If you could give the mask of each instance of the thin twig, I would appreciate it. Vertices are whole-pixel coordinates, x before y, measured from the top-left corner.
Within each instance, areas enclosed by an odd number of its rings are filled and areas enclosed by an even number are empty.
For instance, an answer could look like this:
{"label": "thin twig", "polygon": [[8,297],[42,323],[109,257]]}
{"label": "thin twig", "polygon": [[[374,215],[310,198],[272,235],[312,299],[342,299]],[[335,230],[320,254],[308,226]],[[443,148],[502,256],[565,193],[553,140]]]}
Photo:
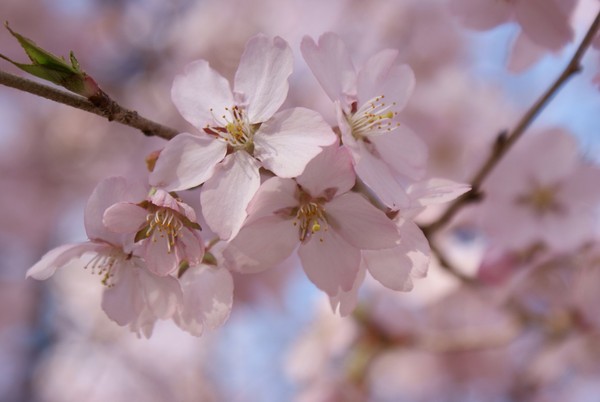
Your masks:
{"label": "thin twig", "polygon": [[501,134],[498,138],[490,156],[476,173],[471,181],[472,189],[461,197],[455,200],[441,216],[434,222],[423,228],[426,235],[430,238],[433,234],[441,229],[465,206],[477,198],[481,191],[481,185],[502,158],[513,146],[567,80],[582,70],[581,59],[591,44],[600,27],[600,12],[590,27],[578,48],[568,64],[563,71],[551,86],[531,107],[523,116],[517,124],[509,134]]}
{"label": "thin twig", "polygon": [[26,92],[43,97],[47,99],[89,112],[119,123],[138,129],[148,136],[156,136],[169,140],[179,133],[178,131],[147,119],[141,116],[137,112],[125,108],[121,106],[107,96],[103,96],[94,103],[84,97],[67,92],[23,78],[5,72],[0,69],[0,84]]}

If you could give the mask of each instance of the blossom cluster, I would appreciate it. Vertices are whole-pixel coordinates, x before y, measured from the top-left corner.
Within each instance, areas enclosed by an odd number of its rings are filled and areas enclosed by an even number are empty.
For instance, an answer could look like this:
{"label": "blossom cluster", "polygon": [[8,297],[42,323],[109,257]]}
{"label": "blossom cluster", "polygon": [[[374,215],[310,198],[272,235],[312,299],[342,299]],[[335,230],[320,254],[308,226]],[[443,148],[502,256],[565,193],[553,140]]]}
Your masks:
{"label": "blossom cluster", "polygon": [[[430,256],[428,241],[413,219],[425,206],[449,201],[467,191],[470,187],[444,179],[425,178],[427,146],[399,117],[415,86],[415,77],[409,65],[399,63],[398,51],[387,49],[372,56],[361,69],[356,69],[341,38],[328,32],[317,41],[305,36],[301,48],[306,62],[330,99],[338,121],[332,128],[317,111],[301,107],[281,109],[286,99],[293,62],[291,48],[283,39],[258,35],[248,40],[232,85],[204,60],[193,62],[174,81],[171,94],[178,111],[197,131],[176,135],[153,159],[147,195],[122,178],[110,178],[99,184],[87,204],[85,221],[89,242],[63,246],[49,252],[27,274],[35,279],[45,279],[74,259],[101,276],[105,288],[102,305],[109,318],[149,337],[157,319],[171,319],[188,332],[200,336],[204,327],[213,328],[225,322],[231,308],[233,287],[230,272],[253,273],[275,267],[293,253],[297,253],[308,278],[330,297],[332,307],[347,316],[357,305],[357,293],[367,271],[387,288],[404,291],[412,289],[412,278],[425,276]],[[179,199],[176,193],[199,187],[203,220],[216,237],[208,243],[221,251],[206,250],[194,209]]]}

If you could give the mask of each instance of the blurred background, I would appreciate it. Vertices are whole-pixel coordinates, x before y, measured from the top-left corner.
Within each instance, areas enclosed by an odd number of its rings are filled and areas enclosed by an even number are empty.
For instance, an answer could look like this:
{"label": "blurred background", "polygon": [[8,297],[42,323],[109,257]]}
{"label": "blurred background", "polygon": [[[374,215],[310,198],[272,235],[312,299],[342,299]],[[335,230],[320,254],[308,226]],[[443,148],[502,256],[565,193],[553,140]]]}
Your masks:
{"label": "blurred background", "polygon": [[[305,277],[294,257],[264,274],[235,277],[235,302],[230,320],[220,329],[196,339],[169,322],[160,322],[150,340],[141,339],[108,319],[100,309],[101,281],[84,270],[64,268],[48,281],[25,280],[25,271],[54,246],[86,240],[82,211],[92,190],[101,179],[121,174],[146,180],[145,156],[165,145],[163,141],[88,113],[0,86],[0,400],[4,402],[135,401],[566,401],[600,401],[600,344],[593,319],[581,319],[598,315],[596,270],[600,254],[595,244],[533,261],[490,246],[475,210],[466,210],[439,238],[462,273],[478,280],[479,286],[466,285],[433,262],[427,278],[416,280],[413,292],[397,294],[369,280],[361,296],[361,306],[354,315],[343,320],[331,312],[326,299]],[[573,43],[520,74],[509,73],[506,66],[509,49],[519,29],[515,23],[484,32],[470,31],[460,25],[443,0],[255,0],[2,0],[0,14],[12,28],[55,54],[66,56],[73,49],[84,70],[120,104],[173,128],[194,132],[170,103],[171,80],[190,62],[202,58],[231,80],[247,39],[257,33],[282,36],[294,49],[295,68],[286,105],[312,107],[335,125],[334,109],[303,61],[298,46],[303,36],[335,31],[346,41],[357,67],[378,50],[394,47],[417,74],[417,88],[401,118],[430,145],[429,175],[467,182],[487,154],[499,133],[511,127],[563,69],[598,9],[596,0],[582,0],[570,18],[577,35]],[[584,60],[584,70],[565,87],[531,127],[532,132],[558,127],[574,136],[585,161],[600,160],[600,94],[591,81],[600,68],[598,51],[589,51]],[[0,30],[0,53],[23,62],[27,58],[8,31]],[[23,76],[16,68],[0,59],[0,69]],[[181,194],[192,205],[198,208],[198,193]],[[423,222],[440,213],[439,209],[424,212]]]}

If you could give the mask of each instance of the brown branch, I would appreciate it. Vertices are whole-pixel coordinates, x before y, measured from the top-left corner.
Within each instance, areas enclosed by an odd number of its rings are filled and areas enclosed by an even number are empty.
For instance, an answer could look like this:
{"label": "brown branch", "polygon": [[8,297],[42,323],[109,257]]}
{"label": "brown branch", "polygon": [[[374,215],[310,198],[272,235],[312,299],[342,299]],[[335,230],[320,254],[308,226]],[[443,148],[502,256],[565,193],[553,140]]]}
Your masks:
{"label": "brown branch", "polygon": [[113,121],[138,129],[148,136],[156,136],[169,140],[179,133],[178,131],[147,119],[141,116],[135,111],[124,108],[103,93],[92,101],[80,96],[26,79],[5,72],[0,69],[0,84],[39,96],[60,103],[89,112]]}
{"label": "brown branch", "polygon": [[442,228],[465,206],[481,195],[481,185],[502,158],[513,146],[558,91],[567,80],[582,70],[581,59],[591,44],[600,27],[600,12],[596,17],[569,63],[547,91],[530,107],[510,133],[503,133],[499,135],[491,154],[474,176],[471,182],[472,189],[461,197],[455,200],[442,215],[434,222],[423,228],[425,234],[429,237]]}

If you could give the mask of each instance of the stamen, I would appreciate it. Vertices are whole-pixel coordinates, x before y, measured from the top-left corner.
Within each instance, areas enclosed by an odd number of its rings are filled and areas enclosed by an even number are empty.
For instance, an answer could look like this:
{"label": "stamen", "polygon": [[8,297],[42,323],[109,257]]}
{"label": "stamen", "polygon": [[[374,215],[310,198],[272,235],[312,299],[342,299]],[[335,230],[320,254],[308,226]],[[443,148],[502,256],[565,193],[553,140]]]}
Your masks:
{"label": "stamen", "polygon": [[[324,215],[324,211],[322,206],[316,202],[309,202],[301,206],[300,206],[296,214],[296,218],[293,222],[294,226],[298,226],[299,222],[299,240],[302,242],[311,237],[313,234],[322,230],[322,223],[324,227],[323,230],[327,232],[328,228],[327,222]],[[321,243],[324,239],[320,239]]]}
{"label": "stamen", "polygon": [[225,109],[227,113],[221,116],[221,119],[217,119],[214,113],[213,109],[209,109],[215,122],[221,121],[225,121],[225,126],[213,126],[207,125],[204,129],[204,131],[211,135],[221,138],[236,150],[251,147],[254,133],[254,130],[244,109],[234,105],[231,109],[227,107]]}
{"label": "stamen", "polygon": [[174,211],[168,208],[161,208],[156,211],[147,215],[146,220],[148,224],[146,231],[146,237],[151,238],[151,241],[156,242],[157,240],[157,235],[161,238],[167,237],[167,253],[171,253],[175,246],[177,238],[183,226],[183,224],[176,215]]}
{"label": "stamen", "polygon": [[359,140],[372,135],[378,135],[390,132],[398,128],[401,124],[392,120],[399,113],[390,109],[395,107],[397,103],[386,104],[383,100],[385,95],[380,95],[368,101],[359,108],[355,113],[348,117],[348,121],[351,127],[353,136]]}
{"label": "stamen", "polygon": [[98,253],[84,266],[84,270],[90,268],[92,274],[97,274],[103,277],[101,283],[108,287],[112,287],[115,285],[110,281],[114,276],[114,267],[120,262],[126,259],[128,257],[123,253],[116,249],[111,249],[110,251],[103,253]]}

